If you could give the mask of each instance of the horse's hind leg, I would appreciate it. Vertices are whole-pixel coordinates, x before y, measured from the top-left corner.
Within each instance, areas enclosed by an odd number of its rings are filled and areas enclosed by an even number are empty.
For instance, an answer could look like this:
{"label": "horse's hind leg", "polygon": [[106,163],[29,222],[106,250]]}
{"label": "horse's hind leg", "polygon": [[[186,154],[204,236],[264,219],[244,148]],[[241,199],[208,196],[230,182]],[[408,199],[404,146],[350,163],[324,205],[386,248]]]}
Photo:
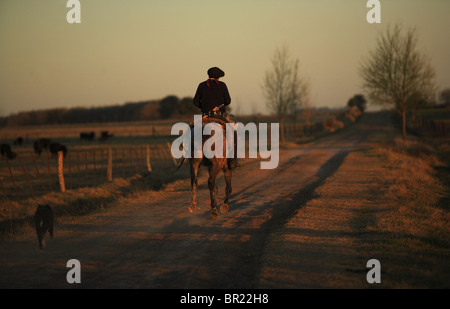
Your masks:
{"label": "horse's hind leg", "polygon": [[213,218],[217,218],[217,210],[216,208],[217,204],[216,199],[217,191],[216,178],[218,174],[218,171],[214,168],[210,168],[209,171],[208,187],[209,187],[211,203],[211,209],[210,213]]}
{"label": "horse's hind leg", "polygon": [[220,208],[220,210],[223,214],[224,213],[228,212],[229,204],[229,199],[232,191],[231,182],[231,170],[227,169],[224,169],[224,174],[226,183],[225,194],[226,194],[225,197],[224,201]]}
{"label": "horse's hind leg", "polygon": [[189,207],[189,211],[192,213],[195,209],[197,205],[197,200],[196,196],[198,181],[198,174],[199,164],[201,164],[197,161],[191,161],[190,167],[191,173],[191,181],[192,193],[191,204]]}

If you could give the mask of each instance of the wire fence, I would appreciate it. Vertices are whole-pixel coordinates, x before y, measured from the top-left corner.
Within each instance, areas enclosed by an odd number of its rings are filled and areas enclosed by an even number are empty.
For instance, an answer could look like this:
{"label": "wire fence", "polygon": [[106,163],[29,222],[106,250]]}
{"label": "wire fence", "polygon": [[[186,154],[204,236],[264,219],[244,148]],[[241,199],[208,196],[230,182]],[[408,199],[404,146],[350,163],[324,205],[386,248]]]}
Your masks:
{"label": "wire fence", "polygon": [[17,153],[15,159],[8,159],[7,155],[2,158],[0,165],[0,196],[7,199],[21,199],[35,197],[52,192],[57,192],[88,187],[95,187],[118,178],[126,178],[141,174],[146,174],[156,170],[165,170],[169,168],[175,169],[177,162],[171,155],[169,143],[127,147],[109,147],[99,150],[72,150],[64,157],[63,152],[54,155],[49,152],[43,153],[39,156],[34,153]]}
{"label": "wire fence", "polygon": [[421,131],[428,132],[436,136],[450,136],[450,120],[440,120],[430,119],[412,114],[410,117],[408,124],[409,129],[416,131]]}

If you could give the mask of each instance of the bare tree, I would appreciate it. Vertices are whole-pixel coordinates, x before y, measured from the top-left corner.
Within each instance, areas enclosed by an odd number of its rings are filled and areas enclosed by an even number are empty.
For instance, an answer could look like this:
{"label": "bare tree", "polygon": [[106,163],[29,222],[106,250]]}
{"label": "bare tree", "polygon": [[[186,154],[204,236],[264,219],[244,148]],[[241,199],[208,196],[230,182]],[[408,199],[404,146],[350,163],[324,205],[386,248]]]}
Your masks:
{"label": "bare tree", "polygon": [[276,50],[271,60],[272,66],[271,70],[266,72],[262,86],[263,93],[267,101],[266,102],[268,108],[277,115],[280,120],[280,136],[281,142],[284,142],[284,120],[288,115],[296,112],[297,108],[303,104],[307,100],[309,92],[309,83],[305,77],[300,76],[299,71],[299,60],[292,57],[287,46],[276,49]]}
{"label": "bare tree", "polygon": [[347,104],[348,107],[355,107],[359,108],[362,112],[364,112],[366,108],[366,104],[367,102],[364,96],[360,94],[357,94],[350,98]]}
{"label": "bare tree", "polygon": [[430,63],[430,59],[425,55],[419,52],[417,48],[417,32],[413,27],[404,33],[401,26],[397,24],[393,28],[389,27],[386,32],[379,35],[376,48],[370,52],[367,58],[363,60],[360,69],[360,73],[364,81],[364,88],[368,91],[370,99],[376,104],[394,105],[397,110],[402,114],[402,129],[403,137],[406,138],[406,113],[415,106],[418,99],[422,100],[429,100],[435,91],[435,73]]}

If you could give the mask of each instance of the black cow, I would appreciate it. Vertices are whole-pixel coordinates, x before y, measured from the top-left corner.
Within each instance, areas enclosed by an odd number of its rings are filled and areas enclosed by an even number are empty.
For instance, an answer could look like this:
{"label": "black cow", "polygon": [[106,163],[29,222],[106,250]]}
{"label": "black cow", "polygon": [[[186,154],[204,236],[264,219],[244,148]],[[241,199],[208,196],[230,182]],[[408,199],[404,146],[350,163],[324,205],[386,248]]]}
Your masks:
{"label": "black cow", "polygon": [[35,153],[36,153],[40,156],[43,150],[49,148],[50,144],[51,144],[51,140],[47,138],[42,138],[34,142],[34,145],[33,145]]}
{"label": "black cow", "polygon": [[86,140],[90,141],[94,140],[95,136],[95,133],[93,132],[88,133],[84,132],[83,132],[81,133],[80,134],[80,139],[82,140],[86,139]]}
{"label": "black cow", "polygon": [[104,141],[114,136],[112,135],[114,134],[109,134],[109,132],[107,131],[102,131],[101,134],[100,141]]}
{"label": "black cow", "polygon": [[36,153],[40,156],[42,152],[43,148],[42,142],[41,144],[40,141],[35,141],[33,145],[35,153]]}
{"label": "black cow", "polygon": [[44,148],[45,149],[49,148],[50,144],[52,143],[51,139],[46,138],[42,138],[38,140],[42,143],[42,144]]}
{"label": "black cow", "polygon": [[52,156],[57,156],[57,155],[59,151],[63,151],[63,156],[66,157],[67,151],[67,150],[66,146],[58,143],[51,143],[49,149],[50,147],[50,151],[52,154]]}
{"label": "black cow", "polygon": [[18,146],[22,145],[22,144],[24,140],[22,137],[18,137],[14,142],[14,145],[20,145]]}
{"label": "black cow", "polygon": [[1,144],[0,146],[0,150],[2,157],[3,160],[4,158],[5,154],[7,158],[11,160],[15,159],[17,155],[16,153],[11,151],[11,148],[9,144]]}
{"label": "black cow", "polygon": [[0,145],[0,149],[2,157],[2,158],[9,152],[11,152],[11,149],[9,144],[2,144]]}

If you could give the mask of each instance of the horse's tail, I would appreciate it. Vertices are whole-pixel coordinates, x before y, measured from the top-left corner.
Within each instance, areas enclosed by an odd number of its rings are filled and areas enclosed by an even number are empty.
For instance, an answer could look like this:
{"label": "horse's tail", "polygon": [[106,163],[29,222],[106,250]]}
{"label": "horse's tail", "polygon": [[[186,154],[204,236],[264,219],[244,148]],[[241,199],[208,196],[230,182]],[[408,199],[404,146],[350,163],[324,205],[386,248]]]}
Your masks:
{"label": "horse's tail", "polygon": [[184,156],[177,168],[176,171],[178,171],[180,167],[181,167],[185,159],[185,158]]}

